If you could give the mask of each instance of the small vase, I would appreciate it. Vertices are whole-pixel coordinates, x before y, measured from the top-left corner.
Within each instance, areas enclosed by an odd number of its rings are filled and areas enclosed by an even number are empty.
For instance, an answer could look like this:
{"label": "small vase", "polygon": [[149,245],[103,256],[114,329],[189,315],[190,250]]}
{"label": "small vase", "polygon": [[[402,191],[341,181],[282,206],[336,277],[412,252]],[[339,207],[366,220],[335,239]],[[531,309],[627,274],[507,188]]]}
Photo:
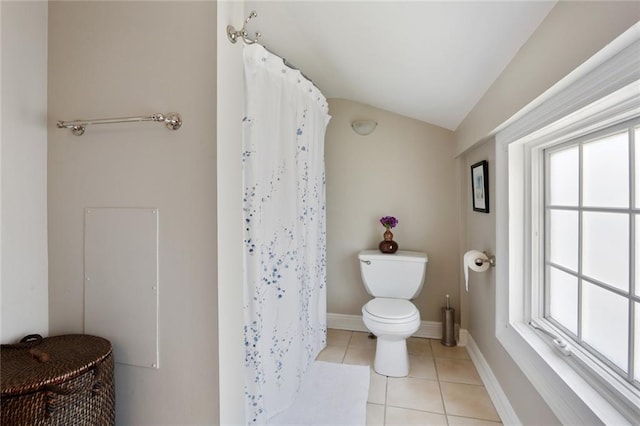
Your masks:
{"label": "small vase", "polygon": [[379,248],[382,253],[390,254],[395,253],[398,249],[398,245],[393,239],[393,233],[387,228],[383,235],[384,240],[379,243]]}

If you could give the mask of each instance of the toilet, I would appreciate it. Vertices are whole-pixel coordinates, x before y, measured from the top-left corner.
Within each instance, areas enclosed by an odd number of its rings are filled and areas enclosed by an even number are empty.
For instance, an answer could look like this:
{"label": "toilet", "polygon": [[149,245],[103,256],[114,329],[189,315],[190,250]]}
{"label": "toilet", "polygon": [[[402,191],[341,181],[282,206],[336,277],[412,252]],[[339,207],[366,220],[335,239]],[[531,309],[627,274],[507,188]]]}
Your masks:
{"label": "toilet", "polygon": [[409,372],[409,362],[406,343],[406,339],[418,330],[420,323],[420,315],[418,309],[410,300],[417,296],[422,289],[428,260],[426,253],[407,251],[398,251],[394,254],[384,254],[377,250],[363,250],[358,255],[362,280],[366,290],[374,298],[364,305],[362,309],[364,323],[368,330],[377,337],[377,342],[374,369],[378,374],[395,377],[406,377]]}

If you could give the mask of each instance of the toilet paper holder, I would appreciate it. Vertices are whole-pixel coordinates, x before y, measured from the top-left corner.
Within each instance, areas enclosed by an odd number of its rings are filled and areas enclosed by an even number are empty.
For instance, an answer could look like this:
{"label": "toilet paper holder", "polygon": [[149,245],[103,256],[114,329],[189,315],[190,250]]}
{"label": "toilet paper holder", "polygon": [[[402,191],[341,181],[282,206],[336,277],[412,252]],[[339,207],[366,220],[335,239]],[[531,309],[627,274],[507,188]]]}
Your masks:
{"label": "toilet paper holder", "polygon": [[491,255],[486,251],[481,252],[488,258],[486,259],[478,258],[474,259],[474,263],[478,266],[480,266],[485,263],[490,263],[488,264],[492,267],[496,267],[496,259],[494,255]]}

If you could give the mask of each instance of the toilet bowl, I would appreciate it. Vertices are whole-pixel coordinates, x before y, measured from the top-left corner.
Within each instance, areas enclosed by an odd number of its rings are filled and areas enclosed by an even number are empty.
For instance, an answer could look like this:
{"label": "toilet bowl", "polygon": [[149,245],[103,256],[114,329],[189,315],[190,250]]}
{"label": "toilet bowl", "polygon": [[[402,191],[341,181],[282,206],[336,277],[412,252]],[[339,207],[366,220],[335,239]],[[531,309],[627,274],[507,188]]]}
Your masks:
{"label": "toilet bowl", "polygon": [[374,369],[378,374],[395,377],[403,377],[409,374],[409,361],[406,343],[406,339],[418,330],[420,323],[420,317],[418,309],[409,300],[386,298],[375,298],[362,307],[364,325],[377,337],[376,351]]}
{"label": "toilet bowl", "polygon": [[422,290],[426,269],[427,257],[425,253],[405,251],[399,251],[394,254],[383,254],[375,250],[364,250],[359,253],[362,279],[367,292],[375,298],[365,304],[362,309],[364,324],[370,332],[377,336],[377,340],[374,370],[379,374],[395,377],[405,377],[409,372],[409,362],[406,343],[406,339],[418,330],[420,323],[420,314],[415,305],[409,301]]}

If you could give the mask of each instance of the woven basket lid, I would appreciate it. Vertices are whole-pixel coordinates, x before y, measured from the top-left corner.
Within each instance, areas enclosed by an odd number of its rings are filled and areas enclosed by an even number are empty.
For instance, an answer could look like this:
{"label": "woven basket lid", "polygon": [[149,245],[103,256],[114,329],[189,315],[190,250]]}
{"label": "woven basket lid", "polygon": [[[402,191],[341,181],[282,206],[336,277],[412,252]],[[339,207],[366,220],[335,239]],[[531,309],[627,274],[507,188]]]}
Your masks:
{"label": "woven basket lid", "polygon": [[112,348],[111,343],[104,338],[88,335],[62,335],[14,345],[0,345],[1,360],[0,369],[0,381],[2,397],[40,390],[43,386],[62,383],[79,376],[90,370],[103,361],[111,354]]}

